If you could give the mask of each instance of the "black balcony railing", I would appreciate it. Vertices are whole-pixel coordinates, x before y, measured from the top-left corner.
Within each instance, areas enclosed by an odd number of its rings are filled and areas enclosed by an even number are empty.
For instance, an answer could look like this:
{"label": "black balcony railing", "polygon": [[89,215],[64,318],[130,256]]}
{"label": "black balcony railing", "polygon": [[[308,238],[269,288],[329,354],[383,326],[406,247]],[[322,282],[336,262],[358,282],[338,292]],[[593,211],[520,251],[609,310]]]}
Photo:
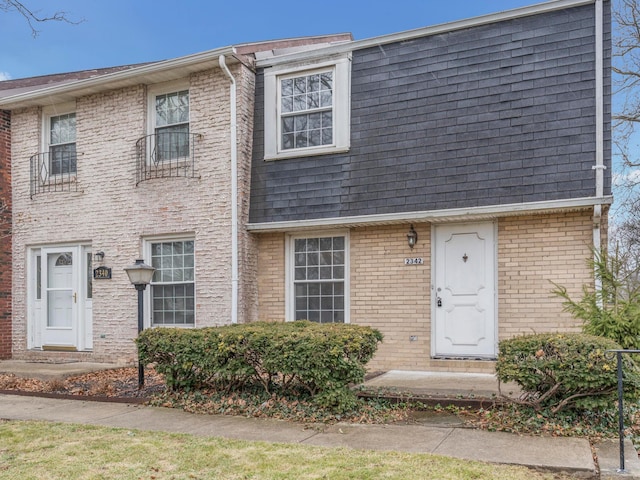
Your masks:
{"label": "black balcony railing", "polygon": [[36,154],[30,157],[30,195],[32,199],[35,194],[46,192],[77,191],[76,170],[77,172],[77,153],[67,148],[65,149],[52,149],[51,151]]}
{"label": "black balcony railing", "polygon": [[197,177],[195,167],[195,144],[202,136],[196,133],[178,132],[173,131],[152,134],[144,136],[136,142],[137,164],[136,185],[144,181],[158,178],[175,177]]}

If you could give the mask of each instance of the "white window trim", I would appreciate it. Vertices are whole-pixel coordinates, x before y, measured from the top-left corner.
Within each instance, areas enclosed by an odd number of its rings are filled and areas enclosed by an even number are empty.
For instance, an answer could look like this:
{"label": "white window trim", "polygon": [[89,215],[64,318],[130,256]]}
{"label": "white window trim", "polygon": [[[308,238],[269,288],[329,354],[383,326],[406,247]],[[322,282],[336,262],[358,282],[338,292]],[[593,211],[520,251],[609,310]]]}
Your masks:
{"label": "white window trim", "polygon": [[[148,165],[152,165],[151,154],[153,150],[153,141],[150,135],[154,135],[156,131],[156,106],[155,102],[158,95],[173,93],[185,90],[189,91],[189,120],[188,118],[189,131],[192,132],[191,108],[192,106],[191,89],[190,81],[186,79],[179,80],[152,85],[147,90],[147,120],[146,131],[148,136],[146,140],[146,161]],[[182,157],[175,159],[179,162],[187,161],[188,157]],[[162,161],[158,163],[162,166]]]}
{"label": "white window trim", "polygon": [[296,234],[287,234],[285,237],[285,321],[290,322],[295,320],[295,313],[294,258],[295,254],[294,249],[296,239],[306,238],[343,236],[345,239],[345,261],[344,284],[344,324],[350,323],[350,240],[349,230],[339,230],[337,231],[313,231]]}
{"label": "white window trim", "polygon": [[[42,119],[43,123],[41,143],[42,147],[41,152],[49,152],[50,138],[51,118],[72,113],[76,113],[76,105],[74,101],[69,103],[61,104],[49,106],[42,109]],[[76,131],[76,144],[77,142],[77,129]]]}
{"label": "white window trim", "polygon": [[177,81],[167,82],[150,86],[147,90],[147,110],[148,114],[147,129],[147,134],[151,135],[155,133],[156,125],[156,110],[155,102],[156,96],[166,94],[173,93],[185,90],[189,90],[189,124],[191,127],[191,100],[190,83],[188,79],[183,79]]}
{"label": "white window trim", "polygon": [[[67,102],[69,103],[60,104],[44,107],[42,111],[41,151],[42,153],[49,152],[51,147],[50,140],[51,118],[72,113],[76,113],[76,122],[77,120],[77,110],[75,102]],[[71,179],[76,178],[77,174],[77,164],[75,173],[50,175],[52,177],[57,177],[64,176]],[[77,151],[77,123],[76,125],[76,153]]]}
{"label": "white window trim", "polygon": [[152,256],[151,249],[151,245],[155,243],[179,241],[194,241],[194,324],[152,325],[151,318],[152,309],[151,298],[151,285],[145,290],[143,302],[144,304],[144,317],[143,322],[145,328],[197,328],[197,272],[196,239],[195,234],[180,234],[145,237],[143,240],[143,256],[144,262],[150,265]]}
{"label": "white window trim", "polygon": [[[345,152],[349,150],[350,146],[351,81],[351,53],[319,62],[271,67],[265,70],[264,79],[264,160],[270,160],[300,157]],[[304,75],[333,68],[334,76],[333,105],[333,144],[302,148],[282,150],[281,145],[280,99],[279,78],[287,76]]]}

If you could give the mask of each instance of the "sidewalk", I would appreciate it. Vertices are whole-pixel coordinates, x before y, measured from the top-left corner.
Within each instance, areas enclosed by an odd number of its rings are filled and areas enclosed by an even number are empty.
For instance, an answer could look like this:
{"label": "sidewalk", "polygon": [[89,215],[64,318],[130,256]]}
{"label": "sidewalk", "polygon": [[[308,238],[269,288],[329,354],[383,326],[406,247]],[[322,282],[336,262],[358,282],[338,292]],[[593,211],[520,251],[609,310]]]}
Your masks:
{"label": "sidewalk", "polygon": [[[630,442],[625,446],[625,474],[618,473],[619,461],[618,441],[608,441],[596,446],[597,465],[594,461],[589,441],[581,438],[535,437],[463,428],[462,424],[431,416],[420,419],[420,423],[407,425],[361,425],[347,424],[307,426],[286,421],[217,415],[202,415],[186,413],[180,410],[129,404],[69,399],[58,399],[0,393],[0,418],[10,420],[40,420],[181,433],[237,439],[360,449],[385,450],[435,454],[494,463],[522,465],[541,470],[569,473],[579,478],[598,478],[598,466],[601,479],[640,479],[640,462]],[[462,375],[391,371],[367,381],[364,386],[368,391],[392,393],[400,397],[410,394],[432,399],[472,398],[481,401],[488,401],[498,393],[498,385],[494,375]],[[92,370],[108,367],[104,365],[72,364],[52,365],[2,361],[0,369],[30,377],[59,378],[83,368]],[[502,386],[502,394],[518,394],[514,388]]]}
{"label": "sidewalk", "polygon": [[[127,404],[69,400],[2,394],[0,398],[0,418],[11,420],[35,420],[86,424],[156,431],[163,431],[246,440],[304,444],[308,445],[378,450],[394,450],[418,453],[430,453],[466,459],[505,464],[517,464],[544,470],[570,473],[582,478],[597,478],[596,469],[588,441],[584,439],[566,438],[530,437],[447,426],[428,425],[363,425],[339,424],[310,429],[303,425],[285,421],[227,416],[190,414],[179,410]],[[635,478],[617,475],[609,478]]]}

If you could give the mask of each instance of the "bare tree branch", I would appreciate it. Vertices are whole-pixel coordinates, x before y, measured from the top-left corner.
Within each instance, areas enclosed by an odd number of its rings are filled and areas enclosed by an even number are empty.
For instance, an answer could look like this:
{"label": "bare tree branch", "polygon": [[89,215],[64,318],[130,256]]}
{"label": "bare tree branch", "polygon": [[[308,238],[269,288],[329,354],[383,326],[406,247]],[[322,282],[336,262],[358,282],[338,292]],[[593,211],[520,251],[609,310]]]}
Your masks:
{"label": "bare tree branch", "polygon": [[22,1],[14,0],[0,0],[0,11],[8,12],[15,11],[22,15],[26,20],[32,32],[34,38],[38,36],[39,32],[35,27],[38,23],[50,22],[51,21],[63,22],[76,25],[83,22],[85,20],[73,21],[67,16],[67,12],[61,11],[57,11],[51,15],[41,15],[39,11],[34,11],[27,7]]}

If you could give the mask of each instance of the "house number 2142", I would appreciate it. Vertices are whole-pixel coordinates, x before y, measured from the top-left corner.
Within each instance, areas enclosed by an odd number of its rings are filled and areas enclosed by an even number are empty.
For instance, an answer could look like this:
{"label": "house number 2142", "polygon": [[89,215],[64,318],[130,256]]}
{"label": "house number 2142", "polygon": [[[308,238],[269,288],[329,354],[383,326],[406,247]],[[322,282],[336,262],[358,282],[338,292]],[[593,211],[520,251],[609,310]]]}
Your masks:
{"label": "house number 2142", "polygon": [[406,266],[407,265],[420,265],[424,264],[424,262],[423,258],[405,258],[404,262]]}

